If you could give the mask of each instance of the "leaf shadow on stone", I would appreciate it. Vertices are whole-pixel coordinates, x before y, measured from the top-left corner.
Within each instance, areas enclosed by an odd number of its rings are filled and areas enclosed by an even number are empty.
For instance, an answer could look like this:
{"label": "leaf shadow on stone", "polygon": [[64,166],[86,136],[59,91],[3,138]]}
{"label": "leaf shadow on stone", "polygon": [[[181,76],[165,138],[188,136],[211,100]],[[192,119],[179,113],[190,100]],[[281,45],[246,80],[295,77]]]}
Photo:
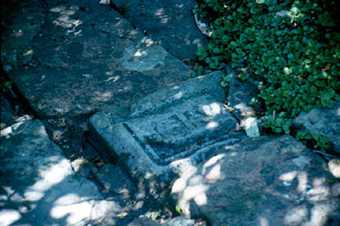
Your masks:
{"label": "leaf shadow on stone", "polygon": [[[48,139],[46,131],[40,122],[36,121],[30,121],[15,125],[12,130],[1,131],[0,161],[1,165],[0,172],[0,218],[3,225],[95,225],[99,224],[112,225],[126,225],[129,220],[126,215],[136,216],[141,212],[144,207],[144,203],[138,203],[138,200],[133,198],[138,194],[137,190],[127,190],[122,191],[124,187],[117,186],[110,192],[103,192],[99,186],[88,179],[79,172],[83,171],[82,164],[77,168],[66,159],[60,149]],[[143,200],[146,196],[140,196],[139,200]]]}
{"label": "leaf shadow on stone", "polygon": [[225,151],[210,158],[201,165],[193,165],[181,174],[172,186],[172,191],[179,209],[186,215],[205,217],[213,225],[259,225],[263,226],[276,225],[337,225],[340,216],[339,199],[339,183],[324,170],[323,160],[306,149],[300,144],[287,136],[272,140],[267,138],[261,138],[243,141],[239,144],[227,147]]}

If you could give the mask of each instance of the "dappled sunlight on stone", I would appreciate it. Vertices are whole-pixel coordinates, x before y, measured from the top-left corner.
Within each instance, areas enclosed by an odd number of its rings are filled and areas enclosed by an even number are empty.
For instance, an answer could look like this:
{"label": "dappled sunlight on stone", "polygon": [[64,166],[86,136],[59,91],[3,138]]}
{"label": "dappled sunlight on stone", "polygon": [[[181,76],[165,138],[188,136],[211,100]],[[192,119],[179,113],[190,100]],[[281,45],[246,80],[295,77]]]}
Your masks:
{"label": "dappled sunlight on stone", "polygon": [[68,160],[64,159],[61,160],[61,161],[48,167],[48,168],[37,169],[39,173],[40,178],[36,183],[31,186],[27,188],[24,194],[25,199],[31,201],[37,201],[44,197],[44,192],[51,188],[53,186],[61,182],[65,177],[69,176],[72,172],[72,170]]}
{"label": "dappled sunlight on stone", "polygon": [[5,137],[9,138],[12,134],[13,135],[14,132],[18,132],[18,130],[23,130],[22,126],[24,126],[24,120],[20,121],[16,123],[15,124],[5,128],[1,130],[0,131],[0,139],[1,137]]}
{"label": "dappled sunlight on stone", "polygon": [[330,172],[334,177],[339,178],[340,178],[340,160],[338,159],[333,159],[329,161],[328,164],[328,168]]}
{"label": "dappled sunlight on stone", "polygon": [[286,173],[285,173],[281,175],[280,175],[279,179],[283,181],[284,185],[289,186],[291,185],[292,181],[296,178],[297,174],[297,171],[291,171]]}
{"label": "dappled sunlight on stone", "polygon": [[308,220],[308,211],[306,207],[304,206],[299,206],[294,208],[290,210],[289,210],[284,219],[285,224],[290,225],[301,225],[307,218]]}
{"label": "dappled sunlight on stone", "polygon": [[195,1],[184,1],[180,0],[166,1],[145,0],[141,1],[135,0],[113,0],[111,1],[117,8],[124,9],[124,16],[139,29],[147,32],[154,39],[162,45],[173,55],[182,60],[189,60],[194,59],[197,48],[204,45],[206,42],[206,38],[197,27],[193,15],[192,11],[195,5]]}
{"label": "dappled sunlight on stone", "polygon": [[[85,225],[95,223],[104,224],[113,224],[118,215],[122,212],[121,203],[121,199],[110,198],[106,198],[98,188],[96,184],[86,178],[82,174],[83,162],[77,160],[73,162],[74,169],[71,163],[63,154],[61,150],[49,138],[44,127],[40,121],[28,119],[15,128],[8,138],[1,137],[1,141],[0,160],[1,165],[0,172],[0,225],[26,225],[30,226],[41,225]],[[124,187],[121,185],[115,187],[120,196],[124,196],[123,192],[128,193],[130,191],[124,191]]]}
{"label": "dappled sunlight on stone", "polygon": [[97,101],[104,102],[109,101],[112,97],[113,96],[112,92],[108,91],[104,91],[106,92],[96,92],[94,93],[95,95],[94,99]]}
{"label": "dappled sunlight on stone", "polygon": [[203,105],[202,108],[203,112],[208,116],[213,116],[211,117],[218,115],[222,113],[222,108],[219,103],[212,103],[208,105]]}
{"label": "dappled sunlight on stone", "polygon": [[207,187],[204,183],[203,185],[201,178],[200,180],[195,182],[195,172],[197,171],[196,167],[192,166],[186,170],[181,173],[182,176],[175,181],[172,187],[172,193],[178,195],[178,205],[185,214],[190,214],[190,204],[193,200],[197,205],[203,205],[207,203],[207,197],[205,193],[206,189],[207,191]]}
{"label": "dappled sunlight on stone", "polygon": [[147,54],[147,52],[146,51],[138,50],[140,49],[136,50],[136,51],[133,56],[137,58],[140,57],[146,56]]}
{"label": "dappled sunlight on stone", "polygon": [[310,213],[309,220],[302,225],[305,226],[312,226],[316,225],[319,226],[325,225],[326,221],[327,221],[328,217],[333,210],[334,212],[334,208],[327,204],[317,204],[313,206],[313,207],[310,211]]}
{"label": "dappled sunlight on stone", "polygon": [[307,199],[312,202],[317,202],[324,201],[330,198],[331,192],[330,193],[330,188],[326,183],[326,178],[314,178],[312,181],[312,187],[307,192]]}
{"label": "dappled sunlight on stone", "polygon": [[182,98],[184,95],[182,91],[180,91],[173,96],[174,98],[174,99],[178,100]]}
{"label": "dappled sunlight on stone", "polygon": [[157,9],[155,13],[155,17],[156,16],[160,19],[160,23],[164,24],[168,23],[170,19],[169,16],[170,15],[167,15],[164,9],[165,8],[159,8],[161,9]]}
{"label": "dappled sunlight on stone", "polygon": [[57,199],[53,204],[53,206],[50,211],[50,214],[53,218],[58,219],[66,217],[68,224],[75,224],[84,221],[89,221],[88,217],[90,216],[94,219],[99,220],[103,218],[107,215],[109,210],[113,212],[117,211],[120,207],[115,204],[115,203],[111,201],[99,200],[92,200],[85,197],[81,197],[75,193],[73,194],[67,194]]}
{"label": "dappled sunlight on stone", "polygon": [[298,181],[297,191],[301,193],[305,192],[309,186],[308,183],[308,177],[306,172],[300,172],[297,177]]}
{"label": "dappled sunlight on stone", "polygon": [[3,226],[9,226],[13,223],[21,218],[21,213],[20,215],[19,211],[13,210],[2,209],[1,211],[0,209],[0,225]]}
{"label": "dappled sunlight on stone", "polygon": [[204,164],[202,171],[198,171],[197,167],[188,163],[187,162],[186,167],[182,167],[179,178],[174,181],[171,192],[177,196],[178,205],[185,214],[190,215],[190,209],[193,202],[198,206],[206,205],[208,201],[208,197],[206,192],[209,188],[209,184],[221,178],[220,166],[218,162],[223,156],[217,155],[212,158]]}
{"label": "dappled sunlight on stone", "polygon": [[331,185],[327,181],[328,174],[321,168],[316,168],[315,164],[322,163],[318,156],[314,156],[301,145],[288,136],[284,136],[275,140],[269,141],[264,138],[248,139],[232,148],[225,148],[225,152],[206,159],[204,163],[196,166],[191,165],[192,170],[186,173],[185,168],[179,173],[179,177],[172,186],[172,193],[177,201],[177,205],[184,214],[191,216],[197,214],[197,211],[209,219],[212,225],[258,225],[262,226],[283,225],[324,226],[338,208],[336,194],[331,191]]}
{"label": "dappled sunlight on stone", "polygon": [[262,216],[259,218],[259,226],[270,226],[270,225],[267,218],[266,218]]}
{"label": "dappled sunlight on stone", "polygon": [[225,156],[225,154],[217,154],[204,163],[202,171],[202,174],[205,175],[205,179],[206,179],[210,182],[215,182],[220,179],[222,178],[221,170],[221,166],[219,163],[219,161],[223,159]]}
{"label": "dappled sunlight on stone", "polygon": [[206,128],[210,130],[212,130],[216,129],[219,125],[219,123],[215,121],[211,121],[207,123]]}
{"label": "dappled sunlight on stone", "polygon": [[73,19],[70,17],[77,13],[78,7],[76,6],[72,6],[68,7],[62,6],[58,6],[51,9],[49,10],[54,13],[58,13],[59,15],[53,22],[55,25],[60,26],[67,29],[74,29],[76,28],[82,24],[82,21],[78,19]]}
{"label": "dappled sunlight on stone", "polygon": [[221,178],[221,166],[217,164],[218,165],[213,166],[206,175],[205,178],[210,182],[215,181]]}
{"label": "dappled sunlight on stone", "polygon": [[152,45],[148,46],[129,46],[129,47],[125,49],[123,57],[121,59],[121,63],[124,68],[130,70],[141,72],[152,70],[157,66],[159,65],[163,65],[164,63],[165,58],[167,54],[162,48],[156,45],[152,46]]}

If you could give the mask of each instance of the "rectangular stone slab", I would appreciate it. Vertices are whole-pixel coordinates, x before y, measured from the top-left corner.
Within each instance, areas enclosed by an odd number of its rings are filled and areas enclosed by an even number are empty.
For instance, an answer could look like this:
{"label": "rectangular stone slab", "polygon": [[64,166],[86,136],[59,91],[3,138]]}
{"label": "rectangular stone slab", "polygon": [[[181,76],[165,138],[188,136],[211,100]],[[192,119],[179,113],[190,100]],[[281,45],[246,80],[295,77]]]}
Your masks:
{"label": "rectangular stone slab", "polygon": [[189,78],[192,72],[187,66],[167,52],[164,48],[135,28],[110,7],[106,5],[100,5],[97,1],[89,0],[49,1],[45,8],[41,1],[34,0],[24,5],[13,20],[13,26],[6,31],[1,49],[1,58],[7,74],[11,78],[37,114],[41,117],[48,118],[59,116],[75,116],[88,114],[108,106],[128,106],[137,100],[161,88],[178,83]]}
{"label": "rectangular stone slab", "polygon": [[173,55],[182,60],[191,60],[195,57],[197,48],[207,44],[207,38],[199,30],[195,22],[193,12],[196,2],[195,0],[174,0],[170,1],[166,0],[110,0],[121,12],[124,12],[124,16],[139,29],[144,30],[156,40],[161,42],[162,46]]}
{"label": "rectangular stone slab", "polygon": [[92,138],[103,144],[103,149],[115,156],[126,166],[132,176],[136,178],[156,178],[161,182],[170,183],[174,172],[180,171],[182,167],[191,162],[200,162],[215,151],[222,144],[237,142],[241,134],[234,134],[237,122],[230,113],[225,110],[223,103],[223,91],[218,82],[220,73],[213,73],[205,77],[195,78],[175,87],[161,90],[143,99],[133,106],[132,111],[128,117],[119,119],[114,113],[98,113],[90,119]]}
{"label": "rectangular stone slab", "polygon": [[119,214],[122,209],[119,203],[113,200],[106,200],[95,184],[86,178],[76,173],[70,162],[63,154],[61,149],[50,140],[42,123],[37,120],[24,120],[15,124],[0,131],[0,225],[33,225],[37,226],[56,225],[76,225],[80,226],[92,224],[107,225],[112,225],[113,218]]}

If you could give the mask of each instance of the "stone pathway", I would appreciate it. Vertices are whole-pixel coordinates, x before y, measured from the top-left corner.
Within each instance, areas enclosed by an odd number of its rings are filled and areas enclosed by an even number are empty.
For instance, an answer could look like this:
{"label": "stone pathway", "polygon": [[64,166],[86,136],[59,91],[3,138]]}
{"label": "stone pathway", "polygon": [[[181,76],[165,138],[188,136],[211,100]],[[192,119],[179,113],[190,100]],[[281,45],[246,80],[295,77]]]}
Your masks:
{"label": "stone pathway", "polygon": [[94,183],[76,173],[76,169],[72,168],[72,163],[63,156],[62,152],[55,144],[50,141],[42,123],[36,120],[25,120],[12,125],[1,131],[0,164],[1,164],[0,173],[1,184],[0,199],[0,225],[74,225],[101,224],[112,224],[115,216],[124,211],[119,200],[109,200],[102,196]]}
{"label": "stone pathway", "polygon": [[[36,0],[24,0],[13,22],[13,26],[4,33],[2,46],[1,57],[4,68],[9,76],[14,82],[33,110],[38,117],[48,122],[47,128],[49,133],[57,133],[55,141],[62,145],[64,149],[79,149],[81,144],[74,140],[80,140],[80,134],[85,127],[84,123],[90,114],[107,107],[117,106],[128,108],[134,101],[161,88],[186,80],[192,75],[192,71],[182,62],[168,53],[165,49],[136,29],[126,20],[112,9],[93,0],[73,1],[64,1],[60,0],[50,1],[45,6],[44,1]],[[68,137],[72,137],[70,142],[62,141]]]}
{"label": "stone pathway", "polygon": [[132,102],[162,87],[187,79],[191,73],[190,69],[180,61],[169,54],[162,48],[133,27],[117,13],[108,7],[103,6],[92,0],[82,1],[52,1],[46,8],[42,6],[40,1],[32,1],[28,6],[23,8],[13,27],[4,39],[1,55],[3,64],[9,76],[17,85],[20,90],[40,117],[53,117],[61,115],[73,116],[81,114],[88,114],[106,106],[129,106]]}
{"label": "stone pathway", "polygon": [[90,119],[92,138],[102,145],[102,149],[114,156],[118,157],[119,161],[137,181],[141,180],[149,185],[150,192],[158,197],[167,190],[170,190],[176,206],[183,214],[193,217],[203,217],[214,225],[337,225],[340,215],[339,180],[330,173],[324,160],[290,136],[247,138],[242,131],[237,131],[237,121],[223,108],[223,91],[216,86],[220,73],[216,73],[189,80],[179,85],[153,93],[131,107],[130,115],[120,118],[116,113],[98,113]]}
{"label": "stone pathway", "polygon": [[206,44],[207,44],[207,39],[199,30],[195,24],[194,18],[192,12],[196,1],[192,0],[172,0],[171,2],[162,0],[112,0],[113,5],[133,24],[140,29],[146,31],[152,38],[160,43],[169,53],[182,60],[187,61],[193,60],[195,56],[197,48]]}
{"label": "stone pathway", "polygon": [[[264,226],[297,225],[311,226],[340,225],[340,164],[337,156],[328,162],[290,136],[248,138],[239,125],[242,120],[254,115],[250,105],[251,97],[256,90],[251,83],[244,84],[231,76],[228,97],[220,86],[221,71],[194,78],[191,68],[183,63],[192,60],[197,47],[206,42],[205,37],[198,31],[191,11],[195,1],[158,1],[112,0],[112,5],[102,5],[92,0],[55,0],[51,1],[25,0],[20,2],[12,22],[2,37],[1,60],[7,75],[14,83],[24,101],[30,106],[33,118],[16,116],[8,99],[1,97],[1,110],[0,157],[0,225],[131,225],[197,226],[206,224],[215,226],[228,225]],[[299,116],[294,123],[298,127],[302,127],[311,133],[320,132],[332,142],[335,152],[338,152],[339,128],[339,103],[325,109],[317,109]],[[230,113],[226,107],[226,102],[237,111]]]}
{"label": "stone pathway", "polygon": [[225,140],[231,144],[236,143],[245,135],[236,132],[237,121],[223,107],[224,94],[223,89],[218,85],[222,74],[217,72],[203,77],[194,78],[176,86],[158,91],[142,99],[131,107],[131,113],[119,119],[114,112],[99,113],[91,118],[90,123],[92,140],[97,141],[98,145],[102,145],[112,154],[122,159],[130,173],[138,180],[145,180],[154,185],[156,180],[156,184],[169,183],[173,177],[172,173],[184,169],[194,162],[198,162],[212,154],[211,149],[218,149]]}

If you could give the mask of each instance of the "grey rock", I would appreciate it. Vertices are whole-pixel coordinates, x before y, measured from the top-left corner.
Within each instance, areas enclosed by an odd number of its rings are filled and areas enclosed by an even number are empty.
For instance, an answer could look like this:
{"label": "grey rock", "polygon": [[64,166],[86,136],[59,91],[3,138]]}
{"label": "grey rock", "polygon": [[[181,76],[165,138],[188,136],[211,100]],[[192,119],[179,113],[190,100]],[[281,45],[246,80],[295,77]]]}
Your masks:
{"label": "grey rock", "polygon": [[36,120],[27,120],[15,124],[5,130],[1,130],[0,141],[0,219],[1,225],[33,225],[37,226],[64,225],[82,225],[95,224],[114,225],[114,217],[121,212],[121,208],[118,203],[113,200],[105,200],[97,188],[95,184],[83,177],[76,175],[72,168],[70,161],[63,156],[62,152],[55,144],[50,141],[42,123]]}
{"label": "grey rock", "polygon": [[340,153],[340,102],[338,102],[333,105],[327,108],[316,108],[307,113],[302,113],[296,118],[294,122],[297,126],[301,126],[308,130],[311,134],[320,134],[327,137],[333,145],[336,152]]}
{"label": "grey rock", "polygon": [[3,38],[1,57],[8,74],[18,87],[20,91],[29,102],[33,109],[42,118],[47,117],[85,115],[92,113],[107,106],[123,106],[128,107],[131,103],[144,96],[155,91],[161,87],[171,86],[190,77],[192,72],[189,68],[141,32],[135,29],[116,12],[109,7],[100,4],[96,1],[88,0],[78,1],[74,0],[68,1],[49,1],[47,5],[43,5],[43,1],[32,1],[26,4],[17,16],[12,27],[8,29]]}
{"label": "grey rock", "polygon": [[260,134],[258,126],[257,119],[254,117],[248,117],[242,120],[241,121],[241,125],[244,129],[247,135],[247,136],[252,137],[256,137],[260,136]]}
{"label": "grey rock", "polygon": [[158,41],[173,55],[182,60],[189,60],[194,58],[197,48],[206,44],[207,42],[206,37],[201,33],[196,25],[192,11],[195,5],[195,0],[175,0],[171,1],[161,0],[129,0],[125,1],[119,0],[112,0],[113,3],[128,20],[138,28],[147,32],[154,39]]}
{"label": "grey rock", "polygon": [[236,120],[225,109],[222,102],[224,98],[223,89],[217,85],[221,75],[217,72],[201,77],[195,78],[177,86],[161,90],[146,97],[136,104],[132,105],[130,114],[125,118],[120,119],[109,113],[99,113],[90,118],[90,134],[103,145],[102,149],[114,156],[118,157],[118,161],[124,164],[133,178],[145,181],[155,186],[160,185],[161,187],[169,185],[175,173],[193,162],[199,162],[214,153],[214,149],[218,150],[221,144],[235,143],[245,135],[235,132]]}
{"label": "grey rock", "polygon": [[[325,162],[317,155],[307,149],[300,143],[288,136],[272,137],[248,138],[233,146],[225,147],[223,152],[212,157],[200,165],[193,165],[191,171],[184,172],[173,184],[172,192],[177,200],[177,204],[184,214],[192,215],[192,210],[205,217],[213,226],[230,225],[274,225],[278,226],[285,225],[325,225],[335,219],[339,219],[339,196],[334,196],[331,190],[331,182],[334,178],[325,170]],[[191,208],[196,207],[197,211]]]}

